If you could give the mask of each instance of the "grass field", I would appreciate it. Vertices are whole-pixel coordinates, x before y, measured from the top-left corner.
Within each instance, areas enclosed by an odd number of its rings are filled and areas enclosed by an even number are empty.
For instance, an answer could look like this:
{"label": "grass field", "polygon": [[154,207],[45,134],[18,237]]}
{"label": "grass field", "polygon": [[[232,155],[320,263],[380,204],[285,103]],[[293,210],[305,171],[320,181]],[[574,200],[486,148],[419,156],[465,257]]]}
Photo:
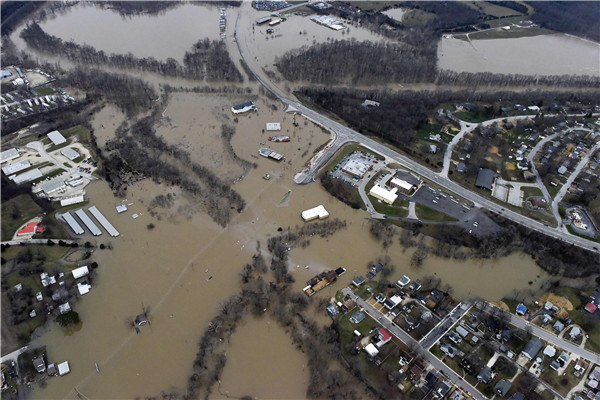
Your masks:
{"label": "grass field", "polygon": [[481,1],[471,1],[463,3],[467,6],[480,11],[486,14],[494,17],[501,18],[511,16],[521,16],[522,14],[515,10],[487,2]]}
{"label": "grass field", "polygon": [[512,26],[510,30],[499,29],[489,30],[478,32],[470,33],[469,36],[471,40],[500,39],[509,38],[529,37],[536,36],[557,33],[551,30],[537,27],[527,28],[512,28]]}
{"label": "grass field", "polygon": [[55,90],[51,87],[42,87],[40,88],[36,88],[35,90],[38,95],[42,96],[51,95],[55,93]]}
{"label": "grass field", "polygon": [[522,187],[522,190],[524,194],[523,198],[525,201],[528,197],[535,196],[543,196],[542,190],[536,187]]}
{"label": "grass field", "polygon": [[425,220],[438,221],[457,221],[457,219],[441,212],[433,209],[429,207],[417,203],[415,207],[416,215],[417,213],[418,218]]}
{"label": "grass field", "polygon": [[1,202],[1,240],[4,241],[10,240],[18,228],[27,221],[36,216],[41,215],[42,211],[41,207],[33,201],[33,199],[28,194],[23,194],[9,200]]}
{"label": "grass field", "polygon": [[375,210],[379,213],[392,216],[405,217],[408,215],[408,201],[399,198],[391,205],[384,203],[373,197],[369,195],[369,198]]}

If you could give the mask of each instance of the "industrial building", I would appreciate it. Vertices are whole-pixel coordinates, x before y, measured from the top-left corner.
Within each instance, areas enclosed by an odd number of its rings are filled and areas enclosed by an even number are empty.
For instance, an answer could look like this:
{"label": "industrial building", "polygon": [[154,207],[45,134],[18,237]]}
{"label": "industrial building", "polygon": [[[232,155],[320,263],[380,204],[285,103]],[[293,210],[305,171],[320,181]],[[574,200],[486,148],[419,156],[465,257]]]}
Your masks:
{"label": "industrial building", "polygon": [[343,172],[355,178],[360,179],[371,169],[371,166],[368,162],[354,158],[350,158],[345,164],[342,168]]}
{"label": "industrial building", "polygon": [[397,178],[392,178],[390,185],[391,186],[398,189],[401,193],[408,195],[415,187],[414,185],[401,179]]}
{"label": "industrial building", "polygon": [[329,214],[322,204],[317,207],[303,211],[301,215],[302,215],[303,220],[306,222],[311,221],[318,218],[319,219],[324,219],[329,217]]}
{"label": "industrial building", "polygon": [[37,179],[42,177],[43,175],[39,169],[35,168],[36,169],[29,170],[21,174],[15,176],[11,178],[16,184],[19,184],[29,182]]}
{"label": "industrial building", "polygon": [[59,216],[69,225],[69,226],[73,232],[77,235],[82,235],[84,232],[84,230],[69,212],[67,212]]}
{"label": "industrial building", "polygon": [[65,183],[63,180],[59,179],[55,179],[44,183],[40,185],[41,190],[47,195],[49,195],[66,187]]}
{"label": "industrial building", "polygon": [[369,192],[369,196],[370,195],[388,204],[393,204],[398,197],[397,193],[396,195],[397,188],[395,188],[390,191],[380,186],[374,185]]}
{"label": "industrial building", "polygon": [[23,170],[30,167],[31,163],[27,160],[20,160],[20,161],[10,164],[2,168],[2,173],[3,171],[6,176],[9,176],[13,174]]}
{"label": "industrial building", "polygon": [[279,123],[266,123],[266,130],[269,131],[280,131],[281,129],[281,124]]}
{"label": "industrial building", "polygon": [[58,145],[62,144],[66,142],[66,140],[62,134],[58,131],[53,131],[47,134],[47,135],[54,145]]}
{"label": "industrial building", "polygon": [[119,236],[119,233],[114,227],[104,216],[95,206],[93,206],[87,209],[90,211],[90,212],[113,238]]}
{"label": "industrial building", "polygon": [[15,148],[11,148],[1,152],[0,155],[0,162],[4,163],[5,162],[19,157],[19,153]]}
{"label": "industrial building", "polygon": [[61,200],[60,203],[61,207],[79,203],[84,201],[84,196],[82,195],[78,196],[77,196]]}
{"label": "industrial building", "polygon": [[68,159],[72,161],[80,157],[80,154],[75,150],[69,147],[67,147],[61,150],[61,154],[68,158]]}
{"label": "industrial building", "polygon": [[97,226],[87,215],[84,210],[80,209],[76,211],[75,212],[75,213],[79,218],[86,226],[91,233],[95,236],[100,236],[102,233],[100,229]]}
{"label": "industrial building", "polygon": [[248,102],[233,106],[231,110],[235,114],[239,114],[244,113],[250,111],[256,111],[257,109],[253,102],[252,101],[248,101]]}

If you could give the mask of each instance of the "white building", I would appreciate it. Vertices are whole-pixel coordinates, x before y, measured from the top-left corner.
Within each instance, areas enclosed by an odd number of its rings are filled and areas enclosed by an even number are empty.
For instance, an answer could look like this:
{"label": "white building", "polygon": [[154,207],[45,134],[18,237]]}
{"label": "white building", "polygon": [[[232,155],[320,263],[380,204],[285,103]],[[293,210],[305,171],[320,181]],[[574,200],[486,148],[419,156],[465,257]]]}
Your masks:
{"label": "white building", "polygon": [[89,270],[87,266],[83,266],[72,270],[72,272],[74,279],[78,279],[88,274],[89,272]]}
{"label": "white building", "polygon": [[21,174],[15,176],[11,178],[16,184],[19,184],[29,182],[42,177],[43,175],[39,169],[38,168],[34,168],[34,169],[28,171]]}
{"label": "white building", "polygon": [[70,371],[70,369],[68,361],[65,361],[65,362],[58,364],[57,368],[58,370],[58,374],[61,376],[69,373]]}
{"label": "white building", "polygon": [[6,176],[10,176],[11,175],[18,172],[30,167],[31,163],[27,160],[20,160],[20,161],[10,164],[2,168],[2,170]]}
{"label": "white building", "polygon": [[11,148],[1,152],[0,155],[0,162],[4,163],[5,162],[19,157],[19,153],[15,148]]}
{"label": "white building", "polygon": [[47,195],[48,195],[55,192],[60,190],[66,187],[65,183],[63,180],[59,179],[55,179],[44,183],[40,185],[41,190]]}
{"label": "white building", "polygon": [[69,147],[67,147],[61,150],[61,154],[68,158],[68,159],[72,161],[80,157],[80,154],[75,150]]}
{"label": "white building", "polygon": [[53,131],[47,134],[47,135],[54,145],[58,145],[62,144],[66,142],[66,140],[62,134],[58,131]]}
{"label": "white building", "polygon": [[78,289],[79,295],[82,295],[86,294],[90,291],[91,287],[92,286],[86,283],[78,283],[77,286]]}
{"label": "white building", "polygon": [[61,200],[60,203],[61,207],[79,203],[84,201],[84,196],[82,195],[78,196],[77,196]]}
{"label": "white building", "polygon": [[279,123],[266,123],[266,130],[269,131],[280,131],[281,129],[281,124]]}
{"label": "white building", "polygon": [[343,172],[356,178],[361,178],[371,169],[371,165],[367,162],[359,159],[350,158],[345,164],[342,168]]}
{"label": "white building", "polygon": [[244,113],[250,111],[256,111],[256,107],[252,101],[250,101],[232,107],[231,111],[235,114],[239,114]]}
{"label": "white building", "polygon": [[317,207],[303,211],[302,213],[302,217],[305,222],[311,221],[317,218],[320,219],[324,219],[329,217],[329,214],[322,204]]}
{"label": "white building", "polygon": [[393,204],[398,197],[397,193],[396,195],[397,187],[389,191],[384,188],[380,186],[374,185],[368,194],[388,204]]}
{"label": "white building", "polygon": [[379,350],[371,343],[370,343],[363,349],[370,355],[368,356],[372,357],[376,356],[379,352]]}
{"label": "white building", "polygon": [[73,231],[76,235],[80,235],[84,233],[84,230],[69,212],[67,212],[63,214],[62,213],[61,217],[69,226]]}

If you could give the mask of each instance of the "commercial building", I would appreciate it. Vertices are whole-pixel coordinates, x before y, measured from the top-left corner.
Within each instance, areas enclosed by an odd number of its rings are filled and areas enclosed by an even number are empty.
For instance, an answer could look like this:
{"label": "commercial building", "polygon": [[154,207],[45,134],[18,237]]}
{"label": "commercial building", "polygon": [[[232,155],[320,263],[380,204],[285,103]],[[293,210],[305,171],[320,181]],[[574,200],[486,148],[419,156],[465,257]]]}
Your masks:
{"label": "commercial building", "polygon": [[343,172],[355,178],[359,179],[363,177],[371,168],[370,163],[354,158],[350,158],[344,165],[342,169]]}
{"label": "commercial building", "polygon": [[302,217],[305,222],[311,221],[318,218],[319,219],[324,219],[329,217],[329,214],[322,204],[318,206],[307,210],[306,210],[301,213]]}
{"label": "commercial building", "polygon": [[414,185],[408,182],[398,178],[393,178],[390,182],[390,186],[396,188],[402,193],[408,195],[415,187]]}
{"label": "commercial building", "polygon": [[23,170],[30,167],[31,163],[27,160],[20,160],[20,161],[7,165],[1,169],[7,177],[13,174]]}
{"label": "commercial building", "polygon": [[84,196],[82,195],[78,196],[77,196],[61,200],[60,203],[61,207],[79,203],[84,201]]}
{"label": "commercial building", "polygon": [[80,209],[76,211],[75,212],[75,213],[79,218],[86,226],[91,233],[95,236],[100,236],[102,233],[100,229],[97,226],[87,215],[84,210]]}
{"label": "commercial building", "polygon": [[80,157],[80,154],[75,150],[69,147],[67,147],[61,150],[61,154],[68,158],[68,159],[72,161]]}
{"label": "commercial building", "polygon": [[11,178],[16,184],[19,184],[29,182],[37,179],[42,177],[43,175],[39,169],[35,168],[36,169],[29,170],[21,174],[15,176]]}
{"label": "commercial building", "polygon": [[65,182],[61,179],[55,179],[44,183],[40,185],[41,190],[47,195],[49,195],[66,187]]}
{"label": "commercial building", "polygon": [[76,235],[82,235],[85,231],[68,211],[60,216],[69,226]]}
{"label": "commercial building", "polygon": [[476,181],[475,186],[479,188],[483,188],[492,191],[495,178],[495,172],[489,169],[480,168],[478,174]]}
{"label": "commercial building", "polygon": [[279,123],[266,123],[266,130],[269,131],[280,131],[281,129],[281,124]]}
{"label": "commercial building", "polygon": [[42,226],[38,226],[38,222],[29,222],[21,229],[17,231],[17,236],[23,236],[32,235],[36,233],[43,233],[44,229]]}
{"label": "commercial building", "polygon": [[398,197],[396,193],[397,189],[395,188],[389,191],[384,188],[380,186],[374,185],[369,192],[369,196],[370,195],[388,204],[393,204]]}
{"label": "commercial building", "polygon": [[1,152],[0,155],[0,162],[4,163],[5,162],[19,157],[19,153],[15,148],[11,148]]}
{"label": "commercial building", "polygon": [[252,101],[247,101],[249,102],[242,103],[238,105],[233,106],[231,110],[235,114],[239,114],[244,113],[250,111],[256,111],[256,107]]}
{"label": "commercial building", "polygon": [[58,145],[62,144],[66,142],[66,140],[62,134],[58,131],[53,131],[47,134],[47,135],[54,145]]}
{"label": "commercial building", "polygon": [[95,206],[91,206],[93,207],[88,208],[91,214],[95,217],[111,236],[115,237],[119,236],[119,233],[114,227],[103,215]]}

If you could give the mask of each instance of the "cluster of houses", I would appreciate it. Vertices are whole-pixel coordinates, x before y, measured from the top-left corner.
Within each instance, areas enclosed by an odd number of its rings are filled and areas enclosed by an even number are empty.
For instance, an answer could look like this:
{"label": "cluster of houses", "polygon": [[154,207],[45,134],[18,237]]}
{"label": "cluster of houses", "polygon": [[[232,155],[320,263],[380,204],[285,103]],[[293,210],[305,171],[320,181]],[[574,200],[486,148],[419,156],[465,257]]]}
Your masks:
{"label": "cluster of houses", "polygon": [[46,372],[48,376],[62,376],[68,374],[70,371],[70,366],[68,360],[60,363],[46,363],[45,354],[41,354],[40,356],[33,359],[32,363],[36,371],[40,374]]}

